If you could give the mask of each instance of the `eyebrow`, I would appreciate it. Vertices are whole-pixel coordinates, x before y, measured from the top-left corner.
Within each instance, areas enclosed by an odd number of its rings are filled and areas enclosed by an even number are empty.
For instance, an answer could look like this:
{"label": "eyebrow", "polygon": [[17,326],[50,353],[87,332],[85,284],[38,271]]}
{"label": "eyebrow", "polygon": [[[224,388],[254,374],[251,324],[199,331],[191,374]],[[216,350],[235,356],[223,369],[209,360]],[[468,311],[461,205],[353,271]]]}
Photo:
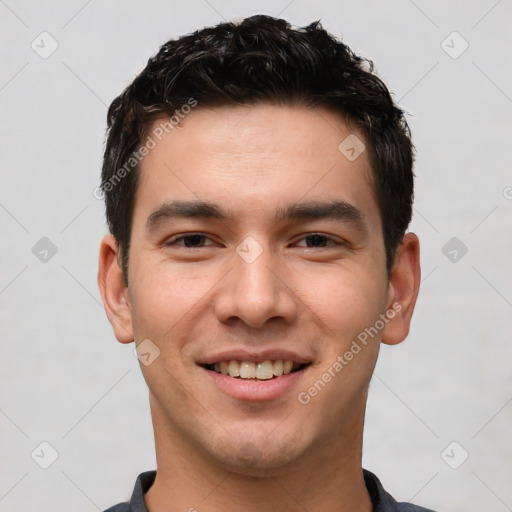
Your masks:
{"label": "eyebrow", "polygon": [[[361,211],[353,205],[342,200],[328,201],[309,201],[278,208],[274,219],[275,223],[297,220],[338,220],[353,223],[363,231],[367,232],[367,226]],[[162,203],[148,216],[146,227],[148,231],[152,231],[166,221],[178,218],[207,218],[225,221],[234,218],[234,215],[215,204],[203,201],[181,201],[175,200]]]}

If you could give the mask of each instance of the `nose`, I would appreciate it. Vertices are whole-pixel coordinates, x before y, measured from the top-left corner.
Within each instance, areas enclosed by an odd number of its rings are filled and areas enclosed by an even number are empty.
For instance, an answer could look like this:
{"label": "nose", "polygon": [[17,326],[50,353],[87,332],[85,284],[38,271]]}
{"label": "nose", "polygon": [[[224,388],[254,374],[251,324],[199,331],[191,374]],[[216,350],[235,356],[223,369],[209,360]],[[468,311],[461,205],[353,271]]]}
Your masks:
{"label": "nose", "polygon": [[298,308],[297,299],[292,289],[291,276],[286,270],[284,264],[280,264],[276,257],[272,255],[270,249],[265,248],[257,258],[253,261],[236,254],[234,258],[234,266],[219,286],[213,302],[216,316],[220,322],[233,325],[237,322],[242,322],[253,328],[261,328],[267,323],[281,321],[286,324],[291,324],[296,317]]}

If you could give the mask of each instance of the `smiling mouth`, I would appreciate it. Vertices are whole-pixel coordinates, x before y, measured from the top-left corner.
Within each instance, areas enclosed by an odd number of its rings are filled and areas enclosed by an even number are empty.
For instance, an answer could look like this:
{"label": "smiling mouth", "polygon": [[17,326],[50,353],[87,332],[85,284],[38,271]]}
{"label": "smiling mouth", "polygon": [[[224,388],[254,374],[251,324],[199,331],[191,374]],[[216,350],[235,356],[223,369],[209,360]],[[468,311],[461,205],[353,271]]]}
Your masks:
{"label": "smiling mouth", "polygon": [[238,379],[269,380],[278,378],[301,370],[308,366],[311,363],[302,364],[294,362],[290,360],[267,360],[259,362],[230,360],[228,361],[222,361],[212,364],[207,364],[203,366],[205,369],[234,378]]}

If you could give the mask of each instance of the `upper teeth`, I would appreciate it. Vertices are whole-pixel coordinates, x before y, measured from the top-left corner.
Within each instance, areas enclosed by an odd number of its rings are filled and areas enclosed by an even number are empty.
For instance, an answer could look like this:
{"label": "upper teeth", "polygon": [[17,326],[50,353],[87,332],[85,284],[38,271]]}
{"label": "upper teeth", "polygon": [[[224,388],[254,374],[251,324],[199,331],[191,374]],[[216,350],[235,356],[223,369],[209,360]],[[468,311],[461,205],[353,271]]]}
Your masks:
{"label": "upper teeth", "polygon": [[255,379],[266,380],[283,375],[289,374],[293,369],[297,369],[300,365],[290,360],[285,361],[281,360],[272,361],[268,360],[259,363],[255,363],[251,361],[241,361],[232,360],[228,361],[221,361],[214,364],[214,370],[219,373],[233,377],[239,377],[243,379]]}

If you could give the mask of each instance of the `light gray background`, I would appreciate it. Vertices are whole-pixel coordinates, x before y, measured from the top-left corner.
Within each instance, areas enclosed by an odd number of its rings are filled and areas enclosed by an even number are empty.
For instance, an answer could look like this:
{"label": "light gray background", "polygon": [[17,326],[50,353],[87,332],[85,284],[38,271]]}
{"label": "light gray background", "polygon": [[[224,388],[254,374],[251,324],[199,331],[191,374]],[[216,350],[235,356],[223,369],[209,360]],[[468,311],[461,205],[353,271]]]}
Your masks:
{"label": "light gray background", "polygon": [[[105,316],[96,284],[98,245],[106,229],[102,203],[91,194],[99,182],[107,106],[167,39],[228,19],[259,13],[283,16],[297,26],[317,20],[359,52],[373,59],[381,76],[410,115],[409,119],[417,149],[415,214],[411,229],[419,235],[422,245],[423,282],[409,339],[399,346],[383,348],[371,387],[365,432],[364,466],[378,474],[386,488],[399,500],[410,500],[443,511],[512,511],[512,385],[510,332],[512,305],[511,237],[512,185],[511,167],[512,81],[510,63],[512,2],[508,1],[307,1],[301,0],[230,2],[223,0],[158,1],[82,0],[45,2],[0,0],[1,36],[0,100],[1,104],[0,279],[1,351],[0,424],[1,434],[0,511],[101,510],[130,496],[137,473],[156,467],[146,387],[131,348],[117,344]],[[42,237],[50,238],[58,252],[43,263],[31,250]],[[45,60],[31,48],[32,41],[49,51],[51,41],[38,35],[45,30],[58,42],[58,49]],[[464,256],[458,247],[442,248],[454,236],[469,249]],[[40,442],[47,441],[59,454],[48,470],[37,465],[51,462],[51,451]],[[467,450],[469,457],[458,469],[450,468],[459,464]],[[454,59],[466,42],[470,47]]]}

